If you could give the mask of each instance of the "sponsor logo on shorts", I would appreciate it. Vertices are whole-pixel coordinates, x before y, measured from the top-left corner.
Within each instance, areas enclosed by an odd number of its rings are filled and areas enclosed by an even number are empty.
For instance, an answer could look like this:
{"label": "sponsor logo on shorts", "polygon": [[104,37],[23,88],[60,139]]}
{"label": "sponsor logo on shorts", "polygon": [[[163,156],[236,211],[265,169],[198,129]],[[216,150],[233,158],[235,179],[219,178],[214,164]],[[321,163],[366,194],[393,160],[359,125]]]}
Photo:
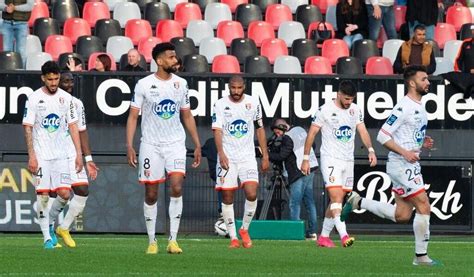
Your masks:
{"label": "sponsor logo on shorts", "polygon": [[151,171],[149,169],[145,169],[144,172],[144,176],[146,177],[150,177],[151,175]]}
{"label": "sponsor logo on shorts", "polygon": [[424,141],[426,130],[427,125],[424,125],[420,128],[421,129],[414,132],[414,136],[413,138],[417,145],[420,147],[422,146]]}
{"label": "sponsor logo on shorts", "polygon": [[60,126],[60,119],[58,115],[53,113],[48,115],[42,120],[41,125],[44,128],[50,133],[52,133],[58,130]]}
{"label": "sponsor logo on shorts", "polygon": [[330,183],[334,183],[335,181],[335,177],[333,176],[329,176],[329,181]]}
{"label": "sponsor logo on shorts", "polygon": [[351,128],[349,126],[345,125],[333,130],[333,133],[337,140],[338,140],[342,142],[348,142],[352,138],[353,132]]}
{"label": "sponsor logo on shorts", "polygon": [[241,138],[247,134],[248,132],[248,125],[244,120],[238,119],[227,125],[227,131],[233,136],[237,138]]}
{"label": "sponsor logo on shorts", "polygon": [[258,171],[256,170],[251,169],[253,170],[248,170],[247,173],[247,178],[250,179],[258,179]]}
{"label": "sponsor logo on shorts", "polygon": [[175,169],[185,169],[185,160],[181,159],[177,159],[174,161],[174,165]]}
{"label": "sponsor logo on shorts", "polygon": [[60,176],[60,183],[63,184],[71,184],[72,182],[72,180],[70,174],[66,173],[61,173]]}
{"label": "sponsor logo on shorts", "polygon": [[159,103],[153,103],[152,109],[154,113],[163,119],[167,120],[168,119],[172,118],[177,112],[178,108],[177,104],[173,101],[169,99],[164,99],[166,100],[163,100]]}
{"label": "sponsor logo on shorts", "polygon": [[392,190],[398,195],[403,195],[405,192],[403,188],[393,188]]}

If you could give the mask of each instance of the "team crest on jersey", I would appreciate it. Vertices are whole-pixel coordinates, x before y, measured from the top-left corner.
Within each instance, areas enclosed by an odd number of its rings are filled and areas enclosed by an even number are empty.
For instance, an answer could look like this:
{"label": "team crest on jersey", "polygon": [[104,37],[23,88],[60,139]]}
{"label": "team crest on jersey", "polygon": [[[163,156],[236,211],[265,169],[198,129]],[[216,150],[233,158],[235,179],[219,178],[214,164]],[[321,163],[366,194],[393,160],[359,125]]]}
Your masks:
{"label": "team crest on jersey", "polygon": [[349,112],[350,115],[353,116],[355,112],[354,113],[354,109],[350,109]]}
{"label": "team crest on jersey", "polygon": [[246,109],[249,110],[253,107],[252,106],[251,103],[246,103],[245,106]]}
{"label": "team crest on jersey", "polygon": [[59,98],[59,102],[62,106],[63,105],[65,101],[66,100],[62,97]]}
{"label": "team crest on jersey", "polygon": [[351,128],[349,126],[345,125],[346,126],[342,126],[337,129],[335,128],[333,131],[333,133],[337,140],[341,141],[342,142],[347,142],[351,140],[353,132]]}
{"label": "team crest on jersey", "polygon": [[49,133],[52,133],[58,130],[60,126],[60,119],[58,115],[53,113],[48,115],[41,121],[41,126],[46,129]]}
{"label": "team crest on jersey", "polygon": [[247,134],[248,132],[248,125],[244,120],[238,119],[227,125],[227,131],[233,136],[237,138],[241,138]]}
{"label": "team crest on jersey", "polygon": [[169,99],[165,99],[158,103],[154,102],[152,106],[152,109],[154,113],[163,119],[167,119],[166,120],[171,118],[177,113],[178,109],[178,105],[173,101]]}
{"label": "team crest on jersey", "polygon": [[180,83],[178,82],[174,82],[174,87],[175,89],[179,89],[180,87]]}
{"label": "team crest on jersey", "polygon": [[422,146],[424,141],[426,130],[427,125],[423,125],[420,129],[421,130],[417,130],[414,132],[414,136],[413,138],[417,145],[420,147]]}

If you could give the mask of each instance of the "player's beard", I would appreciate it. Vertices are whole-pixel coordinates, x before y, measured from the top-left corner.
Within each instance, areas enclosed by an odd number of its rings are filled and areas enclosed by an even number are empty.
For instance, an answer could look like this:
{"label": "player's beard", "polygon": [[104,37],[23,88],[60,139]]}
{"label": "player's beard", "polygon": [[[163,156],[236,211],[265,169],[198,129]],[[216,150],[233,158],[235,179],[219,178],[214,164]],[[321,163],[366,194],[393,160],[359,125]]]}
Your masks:
{"label": "player's beard", "polygon": [[174,73],[178,72],[177,71],[177,65],[172,65],[174,66],[170,66],[166,68],[163,68],[164,71],[169,74]]}
{"label": "player's beard", "polygon": [[240,101],[242,99],[243,93],[241,94],[234,93],[234,94],[232,93],[230,94],[232,99],[236,102]]}
{"label": "player's beard", "polygon": [[421,86],[416,85],[416,91],[422,96],[424,96],[428,94],[429,92],[429,86],[425,89]]}

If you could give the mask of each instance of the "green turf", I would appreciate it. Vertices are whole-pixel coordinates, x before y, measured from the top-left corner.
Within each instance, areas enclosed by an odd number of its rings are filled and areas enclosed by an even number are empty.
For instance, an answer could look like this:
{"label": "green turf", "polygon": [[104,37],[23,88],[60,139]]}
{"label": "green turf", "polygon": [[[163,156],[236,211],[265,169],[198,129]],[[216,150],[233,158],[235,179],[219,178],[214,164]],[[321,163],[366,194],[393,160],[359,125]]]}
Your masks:
{"label": "green turf", "polygon": [[28,235],[0,234],[0,275],[101,275],[105,276],[114,275],[163,275],[202,276],[219,275],[223,276],[234,275],[292,275],[393,276],[418,275],[453,276],[474,276],[474,239],[470,237],[441,237],[433,236],[429,249],[430,255],[442,261],[444,265],[440,267],[416,267],[411,265],[413,254],[413,242],[411,236],[358,236],[352,249],[339,247],[332,249],[317,248],[313,241],[277,241],[255,240],[253,249],[227,249],[228,240],[215,237],[181,237],[179,242],[184,251],[182,255],[170,255],[165,253],[166,239],[162,235],[159,239],[160,253],[156,255],[144,255],[148,240],[145,236],[79,235],[75,236],[78,247],[74,249],[65,248],[52,250],[43,250],[40,235]]}

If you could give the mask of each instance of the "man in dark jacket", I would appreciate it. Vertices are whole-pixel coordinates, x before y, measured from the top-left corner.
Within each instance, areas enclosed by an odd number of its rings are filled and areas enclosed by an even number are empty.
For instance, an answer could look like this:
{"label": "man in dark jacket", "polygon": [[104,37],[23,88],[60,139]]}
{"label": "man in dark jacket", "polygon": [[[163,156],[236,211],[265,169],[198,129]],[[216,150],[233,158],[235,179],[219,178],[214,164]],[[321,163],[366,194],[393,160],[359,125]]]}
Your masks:
{"label": "man in dark jacket", "polygon": [[472,33],[471,38],[464,40],[460,47],[455,63],[455,70],[461,72],[474,74],[474,28],[472,25],[471,27],[471,31]]}
{"label": "man in dark jacket", "polygon": [[309,157],[311,169],[311,173],[304,176],[299,167],[303,160],[303,155],[304,145],[307,134],[303,128],[297,126],[292,127],[283,119],[276,119],[271,127],[276,137],[281,137],[281,144],[278,151],[270,151],[269,158],[271,162],[283,162],[288,176],[288,182],[290,186],[290,216],[291,220],[300,220],[301,203],[304,201],[309,216],[308,223],[307,238],[317,240],[316,231],[317,233],[317,216],[313,193],[313,189],[314,171],[317,169],[318,165],[313,149]]}
{"label": "man in dark jacket", "polygon": [[410,37],[412,37],[414,32],[415,26],[422,24],[426,26],[426,40],[434,40],[434,28],[437,22],[438,16],[438,9],[443,7],[443,0],[407,0],[406,3],[407,8],[406,13],[406,21],[409,25]]}

